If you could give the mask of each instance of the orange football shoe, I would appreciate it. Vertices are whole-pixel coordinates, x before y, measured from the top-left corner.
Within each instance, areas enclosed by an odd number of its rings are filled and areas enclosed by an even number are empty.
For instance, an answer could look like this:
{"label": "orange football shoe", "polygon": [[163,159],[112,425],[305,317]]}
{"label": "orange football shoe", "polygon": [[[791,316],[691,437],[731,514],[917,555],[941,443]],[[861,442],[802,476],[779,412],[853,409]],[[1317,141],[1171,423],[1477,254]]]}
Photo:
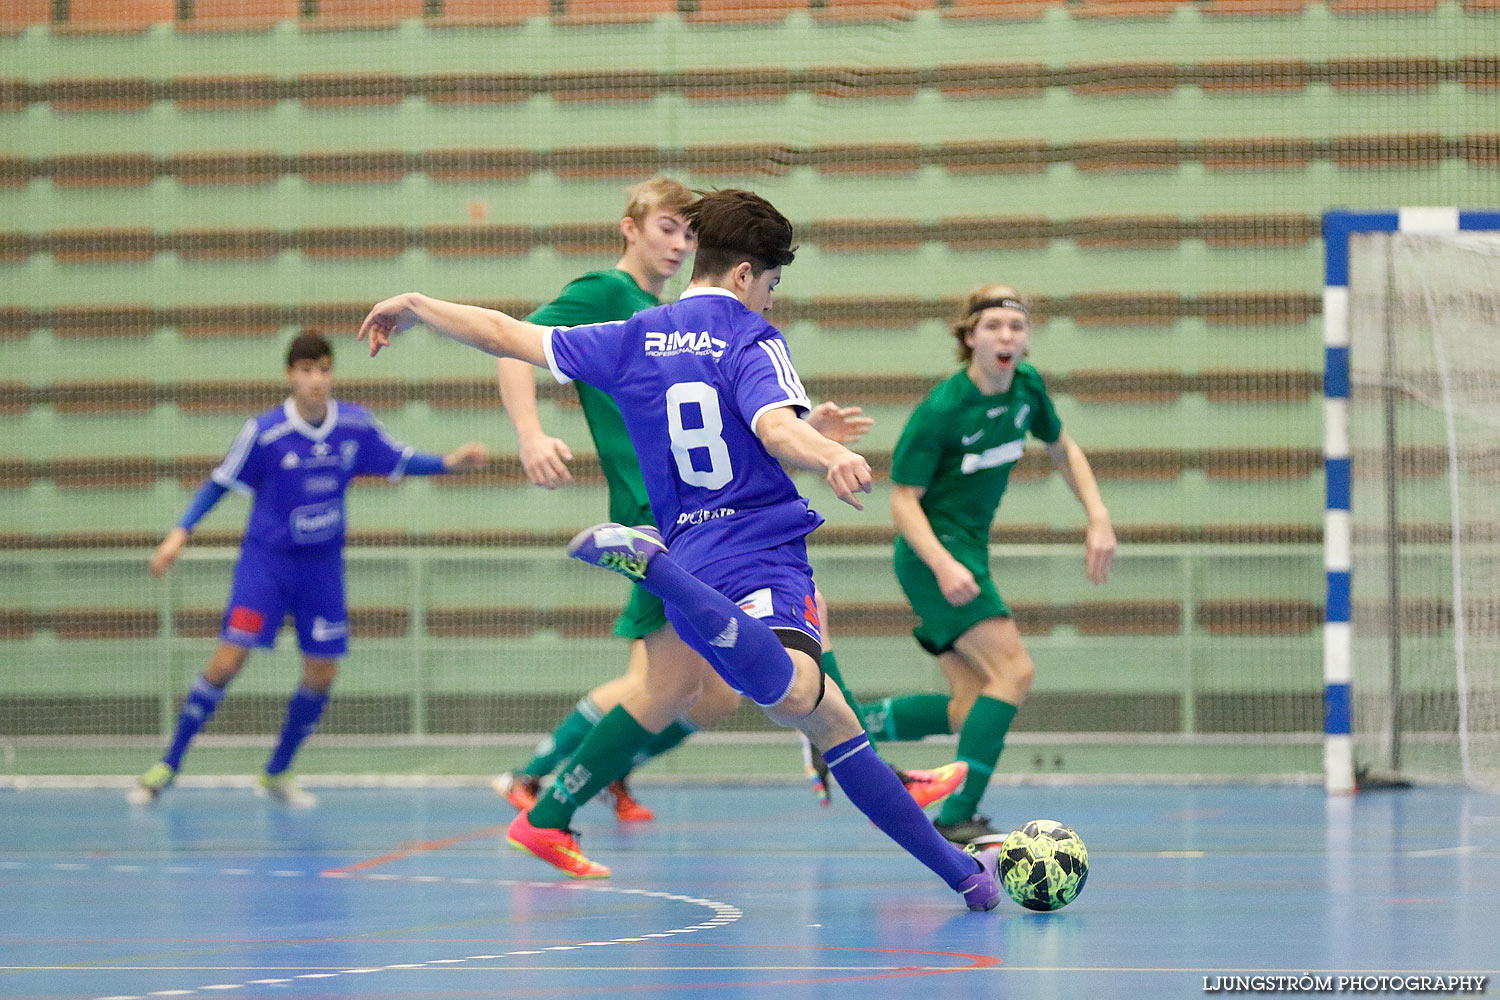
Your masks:
{"label": "orange football shoe", "polygon": [[508,827],[507,836],[509,844],[546,862],[571,877],[580,879],[607,878],[611,875],[610,868],[592,861],[582,854],[573,831],[536,827],[531,824],[527,813],[521,811]]}
{"label": "orange football shoe", "polygon": [[633,798],[624,779],[610,783],[607,790],[612,799],[614,813],[621,822],[648,822],[655,819],[655,812]]}
{"label": "orange football shoe", "polygon": [[925,807],[940,801],[956,790],[966,779],[969,768],[967,762],[955,761],[936,769],[930,770],[910,770],[898,771],[908,791],[919,806]]}
{"label": "orange football shoe", "polygon": [[530,775],[507,772],[496,777],[492,782],[493,790],[508,801],[517,810],[524,812],[528,811],[535,806],[540,790],[540,779]]}

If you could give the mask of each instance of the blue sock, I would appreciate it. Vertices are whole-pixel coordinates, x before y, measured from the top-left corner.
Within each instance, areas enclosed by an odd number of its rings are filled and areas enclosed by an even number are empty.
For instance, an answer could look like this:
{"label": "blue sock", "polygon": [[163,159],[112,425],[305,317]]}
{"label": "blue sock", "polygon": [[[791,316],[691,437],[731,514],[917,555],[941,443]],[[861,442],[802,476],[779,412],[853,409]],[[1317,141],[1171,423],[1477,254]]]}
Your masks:
{"label": "blue sock", "polygon": [[792,663],[779,638],[765,623],[744,613],[736,604],[677,565],[665,553],[653,557],[642,585],[678,613],[669,617],[678,629],[684,640],[706,658],[727,668],[726,681],[764,708],[781,700],[794,677]]}
{"label": "blue sock", "polygon": [[181,709],[174,736],[161,761],[174,770],[178,769],[191,741],[213,714],[224,695],[225,689],[212,684],[201,674],[193,683]]}
{"label": "blue sock", "polygon": [[880,829],[957,891],[961,882],[980,868],[977,861],[941,836],[923,811],[910,796],[900,779],[872,748],[865,733],[825,750],[824,757],[838,783],[852,803]]}
{"label": "blue sock", "polygon": [[302,741],[316,729],[322,713],[329,699],[328,693],[312,691],[300,685],[298,689],[288,703],[285,722],[278,742],[266,766],[266,774],[277,775],[285,772]]}

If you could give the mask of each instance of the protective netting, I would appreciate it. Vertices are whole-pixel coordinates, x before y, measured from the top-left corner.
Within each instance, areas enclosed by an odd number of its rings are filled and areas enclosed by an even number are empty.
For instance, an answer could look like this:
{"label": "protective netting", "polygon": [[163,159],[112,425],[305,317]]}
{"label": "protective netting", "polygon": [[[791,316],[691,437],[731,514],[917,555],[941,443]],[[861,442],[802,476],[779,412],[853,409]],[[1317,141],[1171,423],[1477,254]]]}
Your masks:
{"label": "protective netting", "polygon": [[1350,431],[1356,490],[1352,505],[1354,536],[1354,726],[1358,767],[1419,777],[1458,779],[1489,787],[1500,785],[1500,531],[1500,368],[1494,363],[1500,343],[1500,235],[1466,233],[1441,236],[1400,234],[1357,236],[1351,245],[1350,308],[1352,389]]}
{"label": "protective netting", "polygon": [[[247,505],[232,495],[203,522],[183,562],[163,581],[146,574],[146,559],[249,416],[281,403],[286,341],[307,326],[335,339],[335,394],[369,406],[402,441],[436,452],[479,438],[497,454],[482,473],[351,488],[347,564],[354,644],[305,770],[484,772],[511,761],[489,743],[529,743],[590,687],[623,671],[626,651],[609,629],[625,588],[562,558],[563,542],[605,514],[604,484],[572,390],[540,383],[542,423],[575,450],[578,486],[548,494],[527,486],[487,359],[420,333],[375,362],[348,338],[371,302],[406,288],[526,313],[577,275],[615,263],[625,187],[662,172],[696,187],[752,187],[792,218],[800,247],[772,311],[813,399],[863,405],[878,423],[862,446],[883,485],[863,515],[837,505],[813,475],[798,480],[830,521],[812,541],[840,661],[861,696],[944,689],[893,576],[885,477],[902,423],[932,385],[956,369],[947,324],[969,288],[1003,280],[1032,295],[1039,324],[1031,348],[1070,434],[1088,453],[1123,546],[1111,584],[1085,582],[1080,507],[1037,448],[1019,462],[997,524],[994,570],[1038,669],[1004,766],[1017,770],[1316,772],[1321,718],[1320,215],[1331,202],[1473,204],[1491,200],[1500,153],[1499,41],[1486,3],[1427,0],[24,0],[0,5],[0,121],[11,140],[0,160],[0,489],[0,749],[14,772],[136,772],[152,758],[214,645]],[[191,758],[190,772],[254,769],[299,671],[293,635],[273,654],[256,653]],[[728,727],[769,731],[747,710]]]}

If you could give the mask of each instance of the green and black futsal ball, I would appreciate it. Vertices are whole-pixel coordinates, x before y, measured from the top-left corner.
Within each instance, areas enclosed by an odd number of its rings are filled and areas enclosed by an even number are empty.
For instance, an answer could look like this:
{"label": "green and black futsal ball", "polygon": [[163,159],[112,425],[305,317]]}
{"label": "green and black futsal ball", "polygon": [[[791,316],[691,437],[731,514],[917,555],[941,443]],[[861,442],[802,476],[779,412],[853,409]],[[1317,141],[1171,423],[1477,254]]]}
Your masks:
{"label": "green and black futsal ball", "polygon": [[1013,900],[1022,906],[1035,911],[1054,911],[1070,903],[1083,889],[1088,873],[1088,855],[1086,847],[1075,831],[1063,824],[1052,820],[1033,820],[1004,836],[998,870],[1001,883]]}

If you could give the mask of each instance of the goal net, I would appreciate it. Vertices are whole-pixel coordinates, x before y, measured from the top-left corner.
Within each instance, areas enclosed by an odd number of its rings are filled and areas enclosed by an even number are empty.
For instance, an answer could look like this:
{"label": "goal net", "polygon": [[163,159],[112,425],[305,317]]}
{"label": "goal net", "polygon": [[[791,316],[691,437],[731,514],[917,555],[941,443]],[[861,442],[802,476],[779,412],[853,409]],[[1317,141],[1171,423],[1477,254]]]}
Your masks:
{"label": "goal net", "polygon": [[1350,448],[1353,469],[1352,522],[1352,711],[1356,771],[1500,787],[1500,353],[1500,233],[1418,234],[1393,232],[1355,235],[1349,246]]}

